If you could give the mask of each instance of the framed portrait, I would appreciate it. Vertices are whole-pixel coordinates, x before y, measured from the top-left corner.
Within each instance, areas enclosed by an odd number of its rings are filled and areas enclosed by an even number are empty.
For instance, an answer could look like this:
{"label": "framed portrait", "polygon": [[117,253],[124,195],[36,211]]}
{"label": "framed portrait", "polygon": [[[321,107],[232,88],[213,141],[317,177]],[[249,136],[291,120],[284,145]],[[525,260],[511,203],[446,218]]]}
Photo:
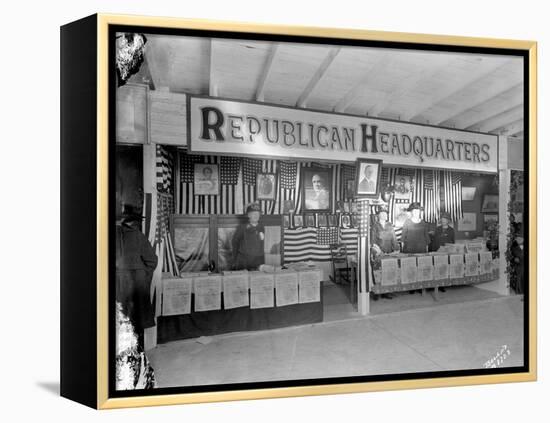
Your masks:
{"label": "framed portrait", "polygon": [[[493,223],[498,223],[498,214],[494,213],[483,213],[483,218],[485,226],[486,227]],[[521,222],[521,218],[518,220],[517,214],[514,214],[515,221],[516,223],[520,223]]]}
{"label": "framed portrait", "polygon": [[345,182],[345,198],[349,200],[349,199],[353,199],[355,195],[355,179],[346,179]]}
{"label": "framed portrait", "polygon": [[314,213],[306,213],[305,216],[305,226],[311,228],[315,227],[317,226],[316,221],[316,217]]}
{"label": "framed portrait", "polygon": [[341,220],[340,226],[343,228],[351,228],[351,219],[350,214],[346,213],[345,213],[341,215],[340,222]]}
{"label": "framed portrait", "polygon": [[[112,408],[412,388],[536,380],[536,283],[537,233],[536,218],[536,46],[534,42],[366,31],[264,25],[99,14],[77,20],[61,28],[61,320],[61,395],[94,408]],[[475,228],[471,213],[497,214],[502,228],[494,245],[506,245],[512,226],[525,236],[525,278],[508,278],[509,258],[502,250],[488,273],[464,275],[464,253],[448,245],[450,276],[442,283],[410,277],[411,284],[372,284],[373,261],[362,230],[337,230],[337,225],[359,227],[356,201],[337,220],[335,202],[364,199],[374,208],[382,184],[382,165],[387,166],[396,192],[388,201],[397,236],[407,238],[411,233],[400,231],[413,201],[421,201],[424,220],[431,224],[443,206],[450,209],[461,200],[458,187],[483,175],[495,180],[505,196],[508,183],[520,182],[502,168],[524,173],[525,187],[515,200],[524,222],[508,226],[509,211],[498,207],[505,200],[487,190],[477,210],[466,207],[461,229]],[[325,242],[336,238],[357,255],[356,288],[349,297],[322,284],[331,265]],[[460,285],[462,306],[413,295],[399,295],[388,304],[374,303],[374,294]],[[395,353],[395,339],[418,330],[418,321],[427,337],[411,337],[406,357]],[[367,325],[353,332],[369,313],[389,322],[387,331],[374,331]],[[502,115],[502,94],[524,111],[521,118]],[[431,170],[439,170],[441,197],[428,188]],[[334,360],[332,354],[309,354],[319,350],[346,352],[346,360]],[[412,181],[402,169],[414,169],[425,178]],[[488,296],[476,285],[484,283],[500,294]],[[424,191],[411,194],[411,183],[424,183]],[[296,349],[288,348],[288,335],[296,333]],[[231,356],[239,356],[237,366],[225,363]],[[301,226],[333,229],[284,230]],[[433,339],[446,346],[433,351]],[[419,318],[398,311],[411,308]],[[417,256],[406,261],[416,270]],[[499,154],[505,145],[515,154]],[[433,258],[421,252],[421,263]],[[500,134],[493,127],[497,115]],[[441,324],[442,315],[453,324]],[[385,357],[380,363],[367,357]],[[478,317],[472,326],[472,309]]]}
{"label": "framed portrait", "polygon": [[276,199],[277,185],[277,175],[274,173],[258,173],[256,180],[256,200],[264,200],[273,201]]}
{"label": "framed portrait", "polygon": [[220,190],[219,179],[219,169],[217,164],[207,164],[195,163],[194,168],[194,195],[218,195]]}
{"label": "framed portrait", "polygon": [[305,211],[327,212],[331,210],[332,206],[332,168],[312,167],[302,167],[301,174],[302,187],[303,209]]}
{"label": "framed portrait", "polygon": [[481,211],[483,213],[498,213],[499,209],[499,196],[494,194],[485,194],[483,198],[482,206]]}
{"label": "framed portrait", "polygon": [[380,187],[380,179],[382,164],[382,160],[366,159],[358,159],[356,165],[355,194],[357,197],[370,198],[378,198]]}
{"label": "framed portrait", "polygon": [[394,186],[394,198],[401,201],[405,200],[410,202],[412,195],[412,179],[410,175],[398,174],[396,177],[396,183]]}
{"label": "framed portrait", "polygon": [[476,231],[477,227],[476,223],[477,215],[476,213],[468,212],[464,212],[462,218],[458,220],[457,225],[457,230],[460,231],[465,232]]}

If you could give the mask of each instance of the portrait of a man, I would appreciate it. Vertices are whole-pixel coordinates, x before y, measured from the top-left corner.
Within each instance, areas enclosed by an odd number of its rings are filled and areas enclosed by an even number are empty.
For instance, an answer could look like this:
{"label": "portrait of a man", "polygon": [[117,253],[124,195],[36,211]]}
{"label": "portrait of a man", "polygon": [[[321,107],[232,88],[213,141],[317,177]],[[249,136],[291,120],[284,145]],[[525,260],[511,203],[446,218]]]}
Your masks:
{"label": "portrait of a man", "polygon": [[395,199],[410,200],[412,192],[411,187],[411,178],[410,176],[398,174],[396,177],[396,182],[394,187]]}
{"label": "portrait of a man", "polygon": [[256,187],[257,189],[256,198],[259,200],[269,200],[273,201],[276,197],[276,175],[272,173],[262,173],[257,175]]}
{"label": "portrait of a man", "polygon": [[357,167],[356,182],[356,194],[359,196],[365,196],[373,198],[377,197],[379,188],[379,179],[381,167],[381,162],[374,160],[359,160]]}
{"label": "portrait of a man", "polygon": [[212,164],[200,164],[196,163],[194,170],[194,187],[195,195],[219,195],[219,172],[218,165]]}
{"label": "portrait of a man", "polygon": [[331,197],[332,177],[330,169],[324,169],[306,168],[303,169],[302,184],[304,196],[304,209],[307,211],[329,211],[331,208]]}

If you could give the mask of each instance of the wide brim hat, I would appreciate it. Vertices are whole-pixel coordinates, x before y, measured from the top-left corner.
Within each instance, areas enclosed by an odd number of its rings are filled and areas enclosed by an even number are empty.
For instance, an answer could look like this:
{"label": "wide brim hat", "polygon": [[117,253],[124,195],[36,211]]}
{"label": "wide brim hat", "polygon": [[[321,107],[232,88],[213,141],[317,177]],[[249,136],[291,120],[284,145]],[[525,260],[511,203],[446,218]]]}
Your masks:
{"label": "wide brim hat", "polygon": [[421,210],[423,210],[423,208],[420,204],[419,202],[412,202],[407,209],[407,211],[411,211],[416,209]]}
{"label": "wide brim hat", "polygon": [[261,213],[261,208],[259,204],[257,203],[252,203],[247,206],[246,211],[247,215],[250,212],[256,212],[256,211]]}
{"label": "wide brim hat", "polygon": [[145,219],[135,206],[127,204],[123,204],[122,212],[116,217],[126,220],[126,221],[131,220],[140,220]]}

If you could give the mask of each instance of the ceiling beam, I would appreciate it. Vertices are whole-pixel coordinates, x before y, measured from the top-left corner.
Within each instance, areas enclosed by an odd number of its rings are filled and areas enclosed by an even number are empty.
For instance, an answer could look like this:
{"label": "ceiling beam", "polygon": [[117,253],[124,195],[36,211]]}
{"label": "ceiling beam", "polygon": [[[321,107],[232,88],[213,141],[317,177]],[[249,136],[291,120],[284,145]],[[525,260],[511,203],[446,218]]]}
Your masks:
{"label": "ceiling beam", "polygon": [[[481,103],[471,106],[467,109],[443,122],[439,122],[438,125],[445,126],[449,122],[455,122],[462,128],[470,127],[477,123],[481,122],[495,115],[503,112],[507,110],[512,106],[516,107],[523,104],[523,81],[489,99]],[[466,115],[471,113],[471,116],[465,120],[460,118],[461,115]],[[475,114],[471,112],[475,110]]]}
{"label": "ceiling beam", "polygon": [[451,62],[455,59],[451,56],[441,55],[444,59],[438,64],[429,68],[429,70],[423,69],[401,80],[395,90],[387,94],[384,99],[378,102],[368,110],[367,114],[370,116],[377,116],[380,114],[385,112],[392,104],[396,100],[398,100],[408,93],[414,90],[423,81],[430,80],[435,75],[443,69],[449,66]]}
{"label": "ceiling beam", "polygon": [[472,72],[464,72],[462,76],[462,82],[450,84],[446,89],[439,90],[434,98],[426,101],[418,105],[416,111],[410,112],[402,115],[402,120],[408,121],[417,120],[424,117],[424,114],[436,105],[458,94],[463,90],[485,78],[502,66],[503,60],[492,59],[495,61],[485,67],[481,73],[477,75]]}
{"label": "ceiling beam", "polygon": [[506,125],[491,131],[490,132],[501,135],[511,135],[518,132],[523,131],[524,127],[524,121],[523,119],[519,119]]}
{"label": "ceiling beam", "polygon": [[522,104],[520,104],[508,109],[503,112],[494,115],[489,118],[472,125],[466,129],[472,130],[476,130],[480,132],[490,132],[505,125],[510,122],[523,118],[523,114],[524,108]]}
{"label": "ceiling beam", "polygon": [[361,93],[361,87],[371,79],[372,74],[376,74],[378,70],[382,69],[386,66],[389,61],[388,55],[384,55],[379,61],[375,62],[365,71],[364,75],[336,104],[333,108],[333,112],[341,113],[345,112],[354,102]]}
{"label": "ceiling beam", "polygon": [[158,55],[161,51],[165,52],[165,49],[161,49],[156,38],[150,37],[145,45],[144,60],[148,67],[152,85],[157,89],[162,86],[166,86],[166,78],[163,78],[161,74],[161,68],[158,64]]}
{"label": "ceiling beam", "polygon": [[216,75],[214,51],[214,40],[215,39],[211,38],[209,44],[209,58],[208,71],[209,85],[208,83],[209,89],[209,95],[214,97],[218,96],[219,91],[218,82]]}
{"label": "ceiling beam", "polygon": [[306,107],[307,101],[309,97],[332,63],[340,51],[340,47],[336,47],[334,48],[330,48],[325,58],[315,73],[312,77],[304,90],[298,99],[295,106],[301,108]]}
{"label": "ceiling beam", "polygon": [[453,108],[451,108],[445,116],[439,118],[437,125],[441,125],[455,117],[456,117],[470,109],[472,104],[480,105],[493,99],[512,89],[516,88],[518,85],[523,86],[522,78],[523,79],[522,73],[514,76],[514,79],[504,79],[496,78],[484,85],[484,90],[478,90],[472,95],[465,98],[466,102],[465,103],[457,102]]}
{"label": "ceiling beam", "polygon": [[268,79],[271,72],[273,63],[276,57],[278,49],[278,44],[274,43],[271,48],[263,68],[258,85],[256,91],[256,96],[255,94],[256,101],[263,102],[265,99],[265,91],[266,83]]}

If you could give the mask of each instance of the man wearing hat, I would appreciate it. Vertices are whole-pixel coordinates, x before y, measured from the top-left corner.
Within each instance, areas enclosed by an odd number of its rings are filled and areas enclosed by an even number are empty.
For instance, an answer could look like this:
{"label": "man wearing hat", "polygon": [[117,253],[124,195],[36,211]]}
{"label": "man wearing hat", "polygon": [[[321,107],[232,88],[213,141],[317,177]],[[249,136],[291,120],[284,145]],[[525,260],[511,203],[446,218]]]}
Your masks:
{"label": "man wearing hat", "polygon": [[151,301],[150,290],[153,272],[156,268],[158,260],[155,251],[145,236],[141,231],[138,224],[143,218],[133,206],[125,205],[121,213],[118,213],[115,229],[116,273],[116,300],[121,304],[123,313],[128,316],[136,331],[139,346],[143,348],[144,338],[144,329],[155,325],[154,316],[154,311]]}
{"label": "man wearing hat", "polygon": [[259,266],[265,263],[264,250],[265,230],[263,225],[259,222],[261,215],[261,209],[259,203],[252,203],[247,207],[246,211],[248,219],[248,223],[240,225],[236,231],[232,241],[233,253],[233,266],[235,270],[257,270]]}
{"label": "man wearing hat", "polygon": [[441,246],[445,246],[447,244],[455,244],[455,233],[454,228],[450,226],[451,218],[449,214],[443,211],[440,218],[440,225],[436,228],[432,245],[432,250],[437,251]]}
{"label": "man wearing hat", "polygon": [[421,218],[421,212],[423,209],[418,201],[410,204],[407,210],[411,213],[411,217],[405,221],[402,230],[402,236],[401,240],[403,244],[403,253],[424,253],[428,251],[428,246],[430,242],[429,230],[428,226]]}

